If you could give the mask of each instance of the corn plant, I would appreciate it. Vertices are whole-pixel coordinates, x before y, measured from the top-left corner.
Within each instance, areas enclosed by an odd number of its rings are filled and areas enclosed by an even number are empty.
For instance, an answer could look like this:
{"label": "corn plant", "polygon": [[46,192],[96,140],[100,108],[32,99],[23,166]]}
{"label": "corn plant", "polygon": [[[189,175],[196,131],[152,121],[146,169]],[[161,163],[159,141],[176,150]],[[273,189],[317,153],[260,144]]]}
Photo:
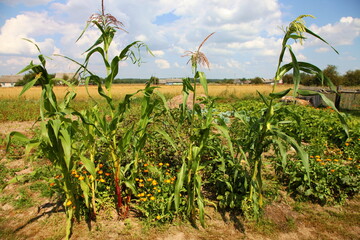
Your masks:
{"label": "corn plant", "polygon": [[[190,56],[190,61],[192,66],[192,70],[194,74],[193,84],[189,78],[183,79],[183,101],[179,125],[181,128],[184,123],[188,125],[189,137],[189,141],[185,143],[186,149],[182,158],[182,165],[179,171],[175,187],[174,198],[175,207],[176,211],[180,212],[180,201],[185,201],[183,212],[193,225],[196,225],[197,210],[201,225],[205,227],[205,208],[206,202],[202,192],[202,170],[204,167],[201,161],[205,151],[208,147],[207,143],[212,137],[212,132],[216,127],[229,142],[231,142],[226,129],[222,126],[215,124],[212,112],[214,101],[208,97],[208,89],[206,77],[204,72],[198,71],[198,65],[204,65],[209,67],[209,62],[206,56],[200,50],[203,45],[214,33],[206,37],[195,52],[188,51],[185,56]],[[200,106],[196,101],[197,95],[197,80],[201,84],[207,97],[207,102],[206,106],[207,112],[204,114]],[[190,110],[187,107],[187,100],[191,91],[192,95],[192,106]],[[186,195],[186,198],[181,198],[182,193]]]}
{"label": "corn plant", "polygon": [[[102,0],[102,12],[91,16],[89,21],[83,32],[78,39],[80,39],[89,26],[93,25],[101,32],[100,36],[90,48],[86,50],[85,62],[80,64],[80,69],[86,76],[86,87],[90,81],[97,83],[98,89],[98,94],[105,98],[109,106],[110,120],[104,115],[101,118],[96,110],[91,114],[95,114],[94,122],[90,122],[89,119],[85,119],[84,123],[89,123],[94,126],[98,126],[96,131],[97,137],[103,139],[105,144],[108,148],[107,153],[110,159],[108,163],[112,166],[113,172],[113,177],[115,188],[116,206],[119,216],[123,217],[128,213],[129,207],[130,197],[134,189],[134,185],[127,181],[123,181],[126,175],[123,170],[128,169],[128,166],[123,169],[121,167],[127,151],[134,142],[133,136],[137,133],[142,137],[139,141],[141,142],[140,147],[136,145],[136,149],[140,150],[143,143],[146,138],[145,130],[150,121],[149,117],[154,107],[149,99],[154,89],[149,82],[144,91],[145,99],[142,106],[141,118],[135,129],[134,126],[125,129],[120,138],[118,136],[121,123],[124,121],[129,108],[131,99],[136,93],[126,95],[123,101],[115,108],[111,92],[112,84],[119,71],[119,62],[131,59],[133,63],[141,64],[140,50],[143,46],[151,53],[143,42],[136,41],[128,45],[117,55],[110,60],[109,57],[109,49],[117,29],[123,30],[123,24],[110,14],[105,14]],[[88,69],[88,65],[92,56],[97,53],[102,57],[106,72],[106,76],[103,84],[100,77],[94,74]],[[139,55],[131,49],[137,48]],[[123,193],[127,192],[124,200]]]}
{"label": "corn plant", "polygon": [[[77,156],[74,152],[73,146],[79,126],[76,120],[73,120],[72,110],[69,105],[76,95],[74,91],[69,90],[62,102],[58,102],[55,94],[52,89],[57,81],[61,81],[67,84],[71,87],[69,83],[62,79],[55,79],[50,76],[46,69],[46,59],[41,53],[39,56],[40,66],[32,62],[19,73],[31,70],[36,73],[36,77],[25,85],[20,95],[24,94],[28,90],[38,81],[42,88],[40,103],[40,129],[41,131],[39,139],[29,139],[23,135],[17,132],[9,133],[7,149],[9,147],[13,138],[23,141],[27,143],[26,152],[28,153],[33,147],[40,147],[46,158],[51,161],[54,167],[61,169],[62,178],[61,187],[65,194],[64,205],[67,219],[66,224],[66,238],[68,239],[71,234],[74,217],[79,220],[83,210],[81,201],[79,197],[83,194],[78,179],[73,178],[71,172],[76,170],[76,163],[78,160]],[[40,51],[39,47],[35,44],[36,48]]]}
{"label": "corn plant", "polygon": [[[305,27],[304,17],[313,17],[310,15],[301,15],[289,24],[289,27],[285,29],[285,34],[282,43],[282,47],[275,76],[275,83],[273,87],[273,91],[266,97],[259,93],[260,97],[266,106],[260,118],[253,117],[249,117],[244,113],[236,113],[235,116],[243,122],[248,130],[246,139],[239,144],[243,150],[242,158],[246,161],[250,175],[250,183],[249,196],[243,203],[244,208],[248,208],[248,205],[252,206],[253,213],[257,219],[263,206],[263,181],[262,174],[263,154],[270,146],[274,146],[281,158],[284,166],[286,163],[286,151],[288,144],[294,148],[301,159],[306,172],[307,183],[309,182],[310,174],[308,156],[301,146],[296,140],[280,130],[279,125],[284,123],[276,121],[274,117],[280,107],[276,102],[276,100],[286,95],[292,90],[294,95],[320,95],[325,102],[337,112],[343,124],[345,131],[348,131],[343,117],[337,110],[332,102],[320,93],[302,90],[299,89],[300,80],[300,71],[316,74],[322,81],[335,90],[331,80],[326,77],[319,68],[309,63],[303,62],[298,62],[294,53],[288,42],[291,40],[299,40],[301,44],[305,40],[304,33],[308,33],[326,43],[326,41]],[[275,92],[276,88],[276,82],[280,80],[284,74],[291,70],[293,68],[294,83],[294,87],[280,92]],[[287,64],[281,65],[287,49],[291,57],[291,62]]]}

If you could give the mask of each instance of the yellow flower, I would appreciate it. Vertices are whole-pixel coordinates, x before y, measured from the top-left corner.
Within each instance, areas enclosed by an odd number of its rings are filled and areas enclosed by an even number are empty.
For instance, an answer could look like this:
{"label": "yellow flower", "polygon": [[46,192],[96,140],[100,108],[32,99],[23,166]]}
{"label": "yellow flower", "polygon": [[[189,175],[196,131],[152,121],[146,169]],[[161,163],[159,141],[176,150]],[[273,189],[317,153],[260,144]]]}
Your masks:
{"label": "yellow flower", "polygon": [[140,187],[144,187],[144,184],[140,183],[139,186]]}
{"label": "yellow flower", "polygon": [[147,202],[147,198],[142,198],[141,200],[145,202],[146,200]]}
{"label": "yellow flower", "polygon": [[160,163],[157,165],[162,166],[163,166],[163,163]]}
{"label": "yellow flower", "polygon": [[336,162],[340,161],[338,159],[334,159],[335,163]]}
{"label": "yellow flower", "polygon": [[102,168],[103,166],[103,164],[99,164],[99,168]]}
{"label": "yellow flower", "polygon": [[352,158],[348,158],[349,161],[350,159],[350,161],[354,159]]}
{"label": "yellow flower", "polygon": [[324,161],[323,163],[322,161],[321,165],[325,165]]}
{"label": "yellow flower", "polygon": [[326,159],[327,161],[331,161],[331,159]]}
{"label": "yellow flower", "polygon": [[69,199],[66,203],[66,206],[70,206],[72,203],[71,199],[70,201]]}
{"label": "yellow flower", "polygon": [[99,181],[103,183],[107,182],[105,180],[101,178]]}
{"label": "yellow flower", "polygon": [[99,170],[98,173],[99,174],[103,174],[103,170]]}
{"label": "yellow flower", "polygon": [[158,220],[162,219],[160,218],[162,217],[158,215],[156,218]]}
{"label": "yellow flower", "polygon": [[158,184],[156,180],[153,180],[152,182],[152,186],[153,184],[154,186]]}
{"label": "yellow flower", "polygon": [[314,156],[310,156],[310,158],[314,158]]}
{"label": "yellow flower", "polygon": [[153,195],[149,193],[148,195],[147,193],[147,197],[149,197]]}
{"label": "yellow flower", "polygon": [[316,158],[320,158],[320,156],[318,155],[315,156]]}
{"label": "yellow flower", "polygon": [[77,179],[82,180],[84,180],[84,178],[85,177],[81,176]]}
{"label": "yellow flower", "polygon": [[346,146],[349,146],[349,143],[345,143]]}
{"label": "yellow flower", "polygon": [[316,159],[316,161],[321,162],[323,160],[319,159]]}
{"label": "yellow flower", "polygon": [[164,180],[165,183],[170,183],[172,181],[169,179]]}
{"label": "yellow flower", "polygon": [[[161,191],[159,188],[158,192],[160,193]],[[359,167],[359,166],[358,165],[358,167]]]}
{"label": "yellow flower", "polygon": [[143,181],[143,179],[140,179],[139,182],[142,183]]}
{"label": "yellow flower", "polygon": [[148,178],[147,181],[150,182],[154,179],[151,178]]}
{"label": "yellow flower", "polygon": [[165,167],[166,165],[167,167],[171,165],[169,163],[165,163]]}
{"label": "yellow flower", "polygon": [[148,165],[149,164],[144,164],[144,167],[147,167]]}
{"label": "yellow flower", "polygon": [[150,200],[155,200],[155,198],[156,197],[152,196],[151,195]]}

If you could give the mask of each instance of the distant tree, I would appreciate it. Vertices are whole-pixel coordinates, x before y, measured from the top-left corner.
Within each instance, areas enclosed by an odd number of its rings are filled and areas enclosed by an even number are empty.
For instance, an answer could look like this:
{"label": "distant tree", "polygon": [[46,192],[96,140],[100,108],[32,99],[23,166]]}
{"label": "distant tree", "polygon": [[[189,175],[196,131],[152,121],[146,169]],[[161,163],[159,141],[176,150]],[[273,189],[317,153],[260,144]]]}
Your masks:
{"label": "distant tree", "polygon": [[260,77],[256,77],[250,80],[251,82],[251,84],[263,84],[263,81]]}
{"label": "distant tree", "polygon": [[301,84],[307,86],[317,85],[321,85],[321,83],[317,78],[316,76],[311,74],[302,73],[300,74],[301,80]]}
{"label": "distant tree", "polygon": [[284,84],[293,84],[293,75],[291,74],[285,74],[282,79]]}
{"label": "distant tree", "polygon": [[343,77],[343,84],[347,86],[360,85],[360,69],[352,71],[351,70],[347,71],[345,75]]}
{"label": "distant tree", "polygon": [[336,66],[332,65],[328,65],[323,71],[324,75],[326,76],[337,86],[341,85],[343,81],[343,77],[338,73],[337,68]]}
{"label": "distant tree", "polygon": [[150,81],[151,82],[156,85],[160,84],[159,83],[159,78],[155,77],[156,76],[151,76]]}

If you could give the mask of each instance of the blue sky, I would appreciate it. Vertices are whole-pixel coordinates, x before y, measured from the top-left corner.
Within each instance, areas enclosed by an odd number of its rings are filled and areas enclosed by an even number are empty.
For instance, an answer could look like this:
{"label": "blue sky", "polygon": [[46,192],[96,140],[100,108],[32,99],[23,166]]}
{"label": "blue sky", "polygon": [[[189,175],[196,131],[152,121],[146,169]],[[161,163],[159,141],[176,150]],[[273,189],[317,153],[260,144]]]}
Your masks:
{"label": "blue sky", "polygon": [[[285,27],[300,14],[313,14],[317,19],[305,18],[307,26],[324,38],[340,52],[339,56],[326,45],[309,37],[303,45],[293,42],[292,47],[300,61],[306,61],[314,64],[323,69],[328,65],[336,65],[341,75],[350,70],[360,69],[360,0],[354,0],[278,0],[136,0],[105,0],[105,12],[109,12],[123,22],[128,33],[119,31],[109,52],[114,55],[119,53],[124,46],[136,40],[144,41],[154,53],[155,57],[144,54],[143,58],[144,62],[140,68],[128,62],[121,62],[119,78],[132,77],[147,78],[151,76],[164,77],[186,77],[192,74],[186,58],[181,57],[186,50],[195,50],[204,38],[212,32],[216,32],[206,43],[202,49],[211,63],[211,70],[203,69],[208,78],[250,78],[258,76],[270,79],[274,74],[283,34],[281,27]],[[76,70],[77,66],[65,59],[52,55],[62,54],[82,62],[84,58],[83,52],[95,41],[99,33],[94,29],[90,29],[79,42],[75,42],[90,15],[99,11],[101,7],[101,0],[0,0],[0,75],[15,74],[32,60],[36,60],[37,55],[36,48],[21,39],[26,38],[36,41],[44,54],[52,58],[48,63],[48,72],[71,72]],[[104,75],[104,68],[99,58],[95,57],[91,63],[91,70],[101,75]]]}

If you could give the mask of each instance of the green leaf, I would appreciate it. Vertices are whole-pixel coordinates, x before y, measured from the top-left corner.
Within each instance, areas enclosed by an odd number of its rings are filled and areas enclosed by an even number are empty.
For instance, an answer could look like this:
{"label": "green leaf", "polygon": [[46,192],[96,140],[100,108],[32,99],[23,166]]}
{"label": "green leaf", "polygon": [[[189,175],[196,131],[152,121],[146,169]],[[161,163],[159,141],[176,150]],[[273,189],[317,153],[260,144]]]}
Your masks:
{"label": "green leaf", "polygon": [[199,70],[196,74],[196,75],[195,79],[196,78],[198,77],[200,80],[200,82],[204,90],[206,96],[207,94],[208,96],[208,86],[206,77],[204,72],[199,72]]}
{"label": "green leaf", "polygon": [[82,155],[80,155],[80,157],[81,161],[88,172],[95,178],[96,178],[96,170],[95,165],[91,160],[86,157]]}
{"label": "green leaf", "polygon": [[180,193],[184,183],[184,181],[186,174],[186,169],[187,165],[186,165],[185,161],[184,161],[180,170],[178,173],[177,177],[177,181],[176,181],[174,194],[175,194],[174,198],[175,208],[177,212],[179,210],[180,202]]}
{"label": "green leaf", "polygon": [[69,132],[65,129],[64,128],[60,130],[61,135],[59,137],[63,151],[64,155],[64,160],[68,170],[70,170],[71,160],[71,138]]}
{"label": "green leaf", "polygon": [[306,32],[311,35],[312,35],[317,38],[319,39],[330,46],[338,55],[340,53],[326,41],[318,35],[313,32],[307,28],[305,27]]}
{"label": "green leaf", "polygon": [[276,99],[281,98],[286,95],[291,91],[291,88],[287,89],[283,91],[276,93],[271,93],[269,94],[271,98]]}
{"label": "green leaf", "polygon": [[22,133],[13,131],[12,133],[11,131],[11,133],[7,135],[7,139],[6,141],[7,143],[6,148],[6,152],[8,152],[10,146],[13,138],[14,139],[15,139],[22,142],[26,143],[30,141],[28,137],[27,137],[23,134]]}
{"label": "green leaf", "polygon": [[20,94],[18,95],[20,96],[30,89],[30,88],[34,86],[34,85],[41,76],[41,74],[37,74],[35,78],[29,82],[25,84]]}

